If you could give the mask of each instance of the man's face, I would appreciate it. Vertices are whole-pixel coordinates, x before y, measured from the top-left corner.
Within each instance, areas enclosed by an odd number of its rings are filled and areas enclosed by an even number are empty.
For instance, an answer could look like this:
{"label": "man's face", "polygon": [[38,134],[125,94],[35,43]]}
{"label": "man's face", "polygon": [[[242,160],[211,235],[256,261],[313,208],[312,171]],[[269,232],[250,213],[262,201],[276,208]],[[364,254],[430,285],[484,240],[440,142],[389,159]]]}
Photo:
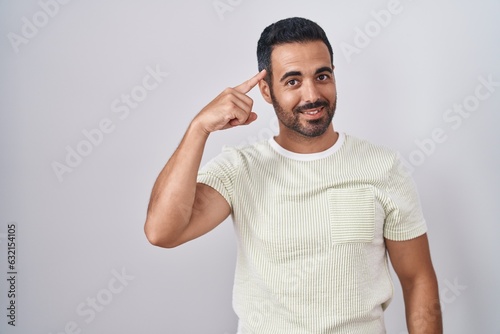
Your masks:
{"label": "man's face", "polygon": [[[272,86],[267,88],[268,92],[267,97],[264,89],[263,94],[265,99],[273,105],[280,123],[280,133],[291,132],[306,137],[317,137],[323,135],[330,125],[336,108],[336,88],[330,56],[328,49],[322,41],[303,43],[290,43],[276,46],[273,50],[271,57],[272,71]],[[263,86],[268,86],[264,82]]]}

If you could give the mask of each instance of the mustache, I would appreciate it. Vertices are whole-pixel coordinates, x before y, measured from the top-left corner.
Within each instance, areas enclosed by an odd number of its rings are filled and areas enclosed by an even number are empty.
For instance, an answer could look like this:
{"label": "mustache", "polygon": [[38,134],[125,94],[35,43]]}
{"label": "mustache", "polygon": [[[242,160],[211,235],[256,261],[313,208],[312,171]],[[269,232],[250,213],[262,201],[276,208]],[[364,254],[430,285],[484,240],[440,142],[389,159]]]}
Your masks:
{"label": "mustache", "polygon": [[303,112],[304,110],[315,109],[320,107],[324,107],[328,108],[329,106],[327,101],[321,99],[311,103],[307,103],[298,107],[294,108],[294,112]]}

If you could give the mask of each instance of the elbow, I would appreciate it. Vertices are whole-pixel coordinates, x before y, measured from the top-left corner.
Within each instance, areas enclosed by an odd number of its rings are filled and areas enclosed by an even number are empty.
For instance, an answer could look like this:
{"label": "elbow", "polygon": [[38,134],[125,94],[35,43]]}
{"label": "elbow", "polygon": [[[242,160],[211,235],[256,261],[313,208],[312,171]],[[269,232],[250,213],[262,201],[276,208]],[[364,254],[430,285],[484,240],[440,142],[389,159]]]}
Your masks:
{"label": "elbow", "polygon": [[158,235],[150,232],[145,232],[147,240],[151,245],[164,248],[169,248],[162,240]]}
{"label": "elbow", "polygon": [[169,233],[166,233],[157,229],[152,226],[154,226],[148,219],[144,227],[144,232],[148,241],[151,245],[163,248],[174,248],[182,244],[171,237]]}

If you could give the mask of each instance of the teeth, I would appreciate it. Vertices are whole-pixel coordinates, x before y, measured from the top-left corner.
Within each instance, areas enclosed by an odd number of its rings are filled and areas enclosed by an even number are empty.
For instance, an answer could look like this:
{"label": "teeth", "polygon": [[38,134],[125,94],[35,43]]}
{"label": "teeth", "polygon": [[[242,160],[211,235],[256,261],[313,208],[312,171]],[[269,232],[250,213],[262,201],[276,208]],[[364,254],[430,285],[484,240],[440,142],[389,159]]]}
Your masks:
{"label": "teeth", "polygon": [[315,110],[315,111],[308,112],[304,112],[305,114],[312,115],[316,114],[320,111],[319,110]]}

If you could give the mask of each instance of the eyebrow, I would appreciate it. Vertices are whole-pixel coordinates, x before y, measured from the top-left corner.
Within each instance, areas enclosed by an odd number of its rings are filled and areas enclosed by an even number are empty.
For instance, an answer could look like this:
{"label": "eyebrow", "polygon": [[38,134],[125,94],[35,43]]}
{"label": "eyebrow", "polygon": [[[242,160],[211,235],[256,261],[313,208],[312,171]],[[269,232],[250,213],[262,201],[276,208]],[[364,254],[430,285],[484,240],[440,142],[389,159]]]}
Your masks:
{"label": "eyebrow", "polygon": [[326,66],[324,67],[322,67],[316,70],[315,74],[318,74],[324,72],[333,73],[333,68]]}
{"label": "eyebrow", "polygon": [[280,82],[282,82],[289,77],[294,76],[300,76],[303,74],[299,71],[291,71],[287,72],[281,77]]}
{"label": "eyebrow", "polygon": [[[282,82],[289,77],[294,76],[302,76],[302,72],[298,71],[288,71],[290,72],[286,72],[280,79],[280,82]],[[324,72],[333,73],[333,69],[331,67],[325,66],[320,68],[315,71],[315,75]]]}

